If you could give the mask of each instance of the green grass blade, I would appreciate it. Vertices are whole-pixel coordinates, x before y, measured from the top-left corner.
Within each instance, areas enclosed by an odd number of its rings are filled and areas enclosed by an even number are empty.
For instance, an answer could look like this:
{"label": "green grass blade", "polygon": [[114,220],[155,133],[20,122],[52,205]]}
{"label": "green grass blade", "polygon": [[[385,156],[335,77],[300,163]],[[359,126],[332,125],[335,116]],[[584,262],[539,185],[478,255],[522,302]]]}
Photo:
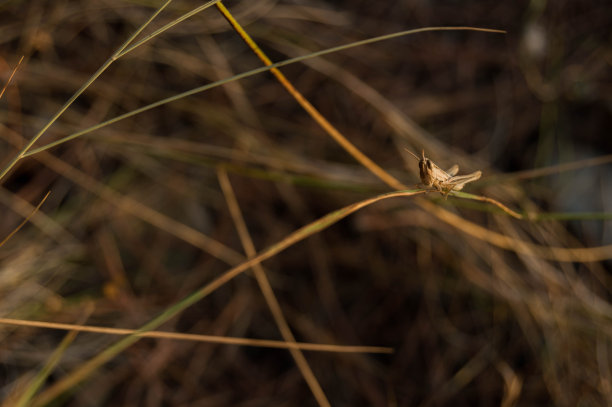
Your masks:
{"label": "green grass blade", "polygon": [[117,50],[68,100],[51,118],[43,127],[9,163],[0,173],[0,181],[9,172],[20,159],[26,156],[26,154],[30,149],[42,136],[51,126],[72,104],[117,58],[119,54],[158,16],[171,2],[173,0],[167,0],[162,6],[157,9],[153,15],[130,36]]}
{"label": "green grass blade", "polygon": [[418,33],[432,31],[442,31],[463,30],[480,31],[498,33],[504,33],[504,31],[492,29],[485,29],[469,27],[424,27],[426,28],[413,29],[380,36],[335,47],[292,58],[267,66],[265,66],[241,73],[228,78],[213,82],[161,100],[108,120],[47,144],[23,154],[24,157],[32,155],[46,150],[119,121],[136,115],[152,109],[175,101],[225,84],[234,81],[256,75],[270,70],[302,61],[348,49],[373,43]]}

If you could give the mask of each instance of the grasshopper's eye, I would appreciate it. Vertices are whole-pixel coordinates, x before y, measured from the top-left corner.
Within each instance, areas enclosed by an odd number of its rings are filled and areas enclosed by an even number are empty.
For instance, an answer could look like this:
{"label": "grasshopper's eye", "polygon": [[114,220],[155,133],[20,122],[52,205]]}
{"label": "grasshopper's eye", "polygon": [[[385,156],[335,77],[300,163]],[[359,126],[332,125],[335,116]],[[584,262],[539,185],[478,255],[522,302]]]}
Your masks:
{"label": "grasshopper's eye", "polygon": [[426,161],[426,165],[429,170],[433,170],[433,168],[432,161],[428,159]]}

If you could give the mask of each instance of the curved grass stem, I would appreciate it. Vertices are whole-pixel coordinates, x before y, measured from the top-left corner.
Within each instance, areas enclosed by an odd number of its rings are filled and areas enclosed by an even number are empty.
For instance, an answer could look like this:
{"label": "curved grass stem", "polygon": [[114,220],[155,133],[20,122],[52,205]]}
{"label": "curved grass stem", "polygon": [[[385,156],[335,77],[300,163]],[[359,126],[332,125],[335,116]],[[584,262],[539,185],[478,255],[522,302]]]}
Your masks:
{"label": "curved grass stem", "polygon": [[[158,101],[110,119],[57,140],[34,149],[28,149],[23,153],[22,158],[36,154],[49,149],[117,122],[147,111],[192,95],[206,91],[233,81],[242,79],[285,66],[309,59],[364,45],[409,35],[423,32],[436,31],[466,30],[498,33],[502,33],[505,31],[490,29],[485,29],[470,27],[426,27],[424,28],[412,29],[371,38],[315,52],[268,65],[248,71],[192,89]],[[125,53],[129,52],[132,49],[126,49]],[[220,3],[216,3],[218,7]]]}

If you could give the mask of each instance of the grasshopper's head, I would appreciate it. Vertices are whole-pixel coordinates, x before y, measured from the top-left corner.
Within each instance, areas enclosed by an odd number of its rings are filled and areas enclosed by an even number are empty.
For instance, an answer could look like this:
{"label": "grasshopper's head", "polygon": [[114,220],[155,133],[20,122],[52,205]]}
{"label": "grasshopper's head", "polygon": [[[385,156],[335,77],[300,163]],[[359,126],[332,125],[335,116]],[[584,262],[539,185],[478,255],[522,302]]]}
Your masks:
{"label": "grasshopper's head", "polygon": [[421,182],[426,186],[432,186],[435,179],[434,173],[434,169],[432,161],[427,158],[424,154],[424,150],[422,150],[422,156],[419,161],[419,166]]}
{"label": "grasshopper's head", "polygon": [[404,149],[408,152],[419,161],[419,171],[420,175],[421,183],[426,186],[432,186],[435,180],[435,175],[434,164],[426,156],[425,158],[424,150],[422,150],[422,155],[419,157],[408,149]]}

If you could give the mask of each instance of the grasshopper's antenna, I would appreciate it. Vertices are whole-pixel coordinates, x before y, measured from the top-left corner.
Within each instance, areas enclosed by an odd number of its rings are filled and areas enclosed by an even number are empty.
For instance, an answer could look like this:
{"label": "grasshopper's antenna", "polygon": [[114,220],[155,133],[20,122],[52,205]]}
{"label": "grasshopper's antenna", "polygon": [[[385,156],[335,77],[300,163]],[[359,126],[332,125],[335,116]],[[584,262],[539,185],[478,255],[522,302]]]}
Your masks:
{"label": "grasshopper's antenna", "polygon": [[407,151],[409,153],[419,161],[421,161],[421,158],[419,157],[411,151],[409,149],[405,148],[404,147],[405,151]]}

